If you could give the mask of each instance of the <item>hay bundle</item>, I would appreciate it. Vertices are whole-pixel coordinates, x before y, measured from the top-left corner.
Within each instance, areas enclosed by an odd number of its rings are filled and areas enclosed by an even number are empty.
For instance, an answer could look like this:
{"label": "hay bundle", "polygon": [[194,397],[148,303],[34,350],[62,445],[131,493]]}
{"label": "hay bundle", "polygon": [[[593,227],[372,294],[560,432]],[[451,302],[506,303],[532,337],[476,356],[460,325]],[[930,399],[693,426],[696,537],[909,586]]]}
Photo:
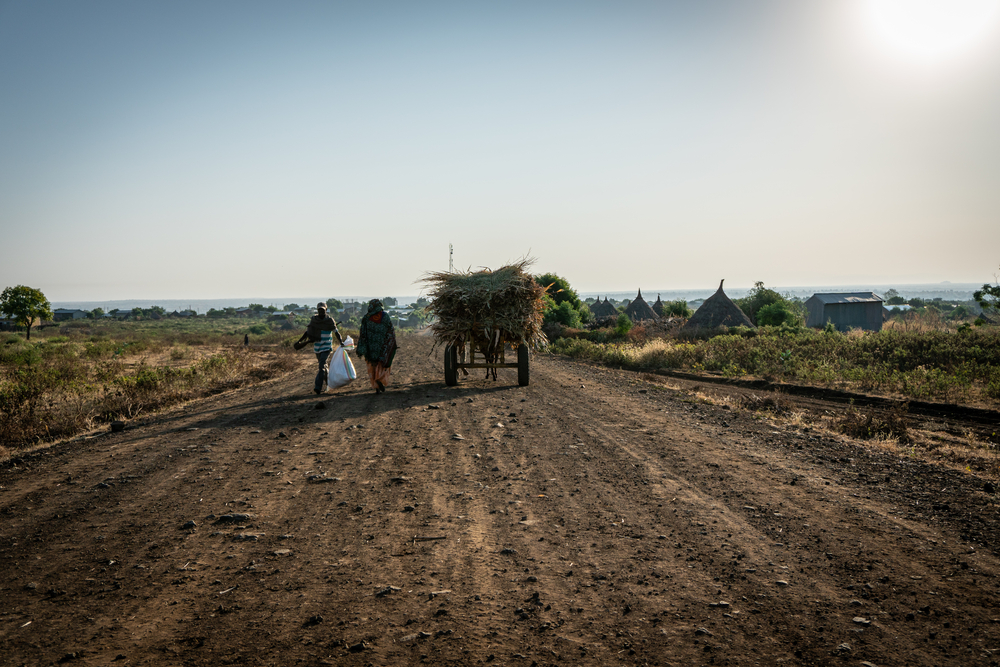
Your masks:
{"label": "hay bundle", "polygon": [[488,270],[451,273],[441,272],[428,273],[422,281],[430,287],[431,302],[427,308],[437,319],[430,327],[437,343],[460,345],[471,342],[490,356],[506,344],[525,344],[534,350],[547,342],[542,330],[543,297],[546,288],[537,284],[526,269],[533,263],[529,258],[493,271]]}

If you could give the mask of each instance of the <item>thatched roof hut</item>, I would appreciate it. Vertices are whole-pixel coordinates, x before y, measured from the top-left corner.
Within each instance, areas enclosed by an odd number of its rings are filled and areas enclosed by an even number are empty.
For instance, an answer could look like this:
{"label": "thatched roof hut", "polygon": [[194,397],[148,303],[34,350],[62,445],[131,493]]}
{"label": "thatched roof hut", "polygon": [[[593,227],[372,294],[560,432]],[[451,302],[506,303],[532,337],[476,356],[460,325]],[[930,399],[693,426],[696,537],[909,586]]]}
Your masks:
{"label": "thatched roof hut", "polygon": [[626,307],[625,312],[633,322],[639,322],[645,320],[659,320],[658,316],[644,299],[641,294],[641,290],[639,290],[637,297]]}
{"label": "thatched roof hut", "polygon": [[695,312],[683,328],[684,330],[699,329],[713,329],[721,327],[744,326],[754,328],[753,323],[733,301],[729,299],[723,291],[723,281],[720,281],[720,285],[716,293],[707,299]]}
{"label": "thatched roof hut", "polygon": [[606,296],[602,302],[599,298],[590,308],[590,311],[595,319],[600,319],[608,317],[617,317],[618,313],[617,309],[608,300]]}
{"label": "thatched roof hut", "polygon": [[659,294],[658,295],[657,300],[652,306],[653,311],[660,317],[663,317],[664,313],[664,305]]}

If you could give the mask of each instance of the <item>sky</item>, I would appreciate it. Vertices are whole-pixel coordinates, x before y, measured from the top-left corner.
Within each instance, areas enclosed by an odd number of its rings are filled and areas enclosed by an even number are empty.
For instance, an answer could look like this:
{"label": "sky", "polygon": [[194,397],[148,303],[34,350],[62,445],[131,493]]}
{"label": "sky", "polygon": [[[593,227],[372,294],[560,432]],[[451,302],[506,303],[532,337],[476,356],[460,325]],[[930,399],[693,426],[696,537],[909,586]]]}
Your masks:
{"label": "sky", "polygon": [[417,294],[425,272],[447,270],[451,243],[456,269],[494,268],[530,255],[536,271],[559,273],[581,292],[711,288],[725,277],[727,286],[844,285],[993,281],[1000,258],[1000,0],[738,0],[583,2],[169,2],[0,0],[0,286],[30,285],[56,301],[128,299]]}

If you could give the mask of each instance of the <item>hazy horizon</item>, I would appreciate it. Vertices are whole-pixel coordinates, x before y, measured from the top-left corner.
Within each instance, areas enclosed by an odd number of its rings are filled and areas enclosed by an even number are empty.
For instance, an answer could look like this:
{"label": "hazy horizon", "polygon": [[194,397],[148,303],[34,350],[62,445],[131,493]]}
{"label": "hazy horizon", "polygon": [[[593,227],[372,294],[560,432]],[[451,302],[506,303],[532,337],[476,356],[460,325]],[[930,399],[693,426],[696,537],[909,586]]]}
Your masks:
{"label": "hazy horizon", "polygon": [[41,289],[53,302],[97,301],[93,297],[210,299],[219,294],[418,292],[422,274],[447,268],[450,242],[456,268],[496,267],[530,254],[534,271],[561,274],[581,292],[628,292],[643,284],[696,290],[718,285],[841,285],[993,282],[1000,258],[1000,0],[712,0],[704,2],[457,2],[135,3],[113,0],[77,3],[0,1],[0,239],[0,287],[22,284]]}
{"label": "hazy horizon", "polygon": [[[169,310],[191,308],[199,313],[205,313],[210,308],[243,307],[253,303],[259,303],[265,306],[273,305],[280,308],[288,303],[310,307],[329,298],[337,298],[343,301],[353,300],[364,302],[377,297],[356,295],[346,296],[333,295],[328,297],[313,296],[309,297],[245,298],[224,297],[208,299],[120,299],[65,301],[52,301],[52,307],[89,310],[99,307],[107,311],[114,309],[129,310],[135,307],[146,308],[157,305]],[[890,288],[895,289],[905,298],[931,298],[937,296],[949,299],[971,299],[972,292],[981,287],[981,284],[943,282],[932,284],[790,286],[768,286],[782,293],[805,298],[815,292],[832,291],[874,291],[880,295]],[[716,291],[718,284],[710,288],[685,290],[672,288],[643,290],[642,295],[649,303],[653,303],[659,294],[666,301],[684,298],[688,301],[706,298]],[[617,301],[634,298],[639,290],[625,291],[578,292],[581,299],[607,297]],[[732,298],[743,297],[753,286],[730,286],[726,285],[724,290]],[[392,296],[398,300],[400,306],[410,304],[422,294],[385,294],[378,297]]]}

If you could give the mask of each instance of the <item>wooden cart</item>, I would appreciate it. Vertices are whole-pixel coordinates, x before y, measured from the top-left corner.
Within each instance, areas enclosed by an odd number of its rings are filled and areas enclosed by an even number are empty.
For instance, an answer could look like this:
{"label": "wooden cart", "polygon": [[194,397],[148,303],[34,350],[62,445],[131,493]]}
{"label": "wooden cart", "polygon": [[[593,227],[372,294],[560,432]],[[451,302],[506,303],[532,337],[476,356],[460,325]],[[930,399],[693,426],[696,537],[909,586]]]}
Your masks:
{"label": "wooden cart", "polygon": [[525,386],[529,385],[529,351],[527,345],[521,344],[516,346],[517,363],[507,363],[505,357],[506,351],[513,346],[500,339],[498,334],[490,345],[481,341],[477,342],[470,336],[445,346],[444,357],[445,382],[448,387],[458,385],[458,373],[460,369],[467,375],[467,369],[487,369],[487,375],[496,379],[496,368],[516,368],[518,372],[518,386]]}

